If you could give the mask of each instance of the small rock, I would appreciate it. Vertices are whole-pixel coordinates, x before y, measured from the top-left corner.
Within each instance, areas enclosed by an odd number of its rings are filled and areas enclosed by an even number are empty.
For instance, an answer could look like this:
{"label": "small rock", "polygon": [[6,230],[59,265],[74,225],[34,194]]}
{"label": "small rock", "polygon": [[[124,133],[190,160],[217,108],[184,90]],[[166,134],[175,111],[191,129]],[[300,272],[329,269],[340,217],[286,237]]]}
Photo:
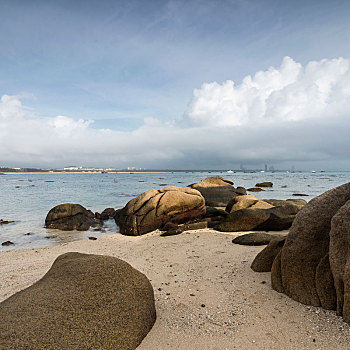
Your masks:
{"label": "small rock", "polygon": [[310,195],[306,194],[294,193],[293,196],[308,196]]}
{"label": "small rock", "polygon": [[87,238],[90,240],[97,240],[97,237],[91,236]]}
{"label": "small rock", "polygon": [[2,246],[9,246],[14,244],[14,243],[10,241],[6,241],[2,243]]}
{"label": "small rock", "polygon": [[273,183],[271,182],[261,182],[263,183],[258,183],[254,186],[259,187],[273,187]]}

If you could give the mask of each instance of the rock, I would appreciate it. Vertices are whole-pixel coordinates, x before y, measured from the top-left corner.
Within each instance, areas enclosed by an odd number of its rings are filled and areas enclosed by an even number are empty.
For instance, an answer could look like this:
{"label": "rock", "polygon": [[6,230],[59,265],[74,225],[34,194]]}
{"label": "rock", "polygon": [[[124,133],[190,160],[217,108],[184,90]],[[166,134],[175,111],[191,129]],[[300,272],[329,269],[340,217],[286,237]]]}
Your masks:
{"label": "rock", "polygon": [[101,220],[107,220],[109,219],[115,215],[116,211],[114,208],[105,208],[101,214],[97,212],[95,214],[95,218]]}
{"label": "rock", "polygon": [[220,216],[224,217],[228,215],[228,213],[225,209],[212,207],[208,206],[206,208],[206,212],[204,216],[206,218],[216,217]]}
{"label": "rock", "polygon": [[228,186],[232,186],[234,183],[231,181],[223,178],[219,176],[212,176],[214,177],[209,177],[201,181],[201,182],[190,185],[188,186],[195,189],[202,188],[222,187]]}
{"label": "rock", "polygon": [[73,253],[67,253],[58,257],[50,269],[43,278],[31,286],[15,294],[0,304],[0,348],[9,350],[26,349],[83,349],[106,350],[118,349],[129,350],[136,349],[155,323],[156,315],[153,290],[148,278],[125,262],[114,257]]}
{"label": "rock", "polygon": [[291,195],[296,196],[310,196],[307,194],[294,193]]}
{"label": "rock", "polygon": [[275,207],[268,209],[242,209],[231,213],[227,216],[224,219],[216,228],[217,230],[225,232],[250,231],[256,230],[277,231],[288,229],[292,224],[296,214],[299,210],[298,206],[290,205]]}
{"label": "rock", "polygon": [[66,231],[75,230],[83,231],[87,230],[92,226],[100,225],[100,221],[96,220],[93,213],[82,206],[78,204],[65,203],[57,206],[51,209],[47,215],[45,221],[45,226],[48,228],[58,229]]}
{"label": "rock", "polygon": [[171,228],[165,232],[164,232],[160,235],[164,237],[166,236],[169,236],[176,235],[180,234],[186,231],[193,230],[203,229],[208,228],[208,222],[204,221],[202,221],[200,222],[187,224],[179,225],[176,227]]}
{"label": "rock", "polygon": [[336,309],[338,315],[342,315],[345,322],[350,322],[350,245],[350,183],[348,183],[345,191],[348,195],[348,201],[336,212],[331,221],[329,254],[329,259],[331,270],[333,275],[337,298],[337,305]]}
{"label": "rock", "polygon": [[[317,292],[315,275],[317,268],[324,257],[329,253],[329,259],[332,273],[334,277],[334,281],[337,292],[337,301],[341,304],[342,286],[345,282],[341,282],[342,266],[347,255],[347,244],[341,239],[350,233],[349,226],[343,225],[342,212],[337,213],[346,203],[350,198],[350,182],[331,190],[313,199],[306,205],[302,208],[296,217],[281,252],[281,263],[280,276],[278,276],[278,268],[271,275],[273,285],[278,285],[282,281],[283,291],[289,296],[295,300],[305,304],[316,306],[320,306],[321,302]],[[332,221],[333,234],[331,230],[331,221]],[[330,234],[332,238],[330,246]]]}
{"label": "rock", "polygon": [[241,195],[233,198],[227,205],[225,210],[229,213],[239,210],[248,208],[255,209],[266,209],[271,208],[274,206],[270,204],[261,200],[253,195]]}
{"label": "rock", "polygon": [[3,246],[9,246],[14,244],[14,243],[10,241],[6,241],[1,244]]}
{"label": "rock", "polygon": [[259,187],[273,187],[273,183],[271,182],[261,182],[263,183],[258,183],[254,186]]}
{"label": "rock", "polygon": [[0,225],[5,224],[14,223],[14,221],[11,221],[0,219]]}
{"label": "rock", "polygon": [[277,255],[273,262],[271,270],[271,284],[273,289],[280,293],[282,293],[284,292],[282,280],[281,271],[281,257],[282,249]]}
{"label": "rock", "polygon": [[256,272],[267,272],[271,271],[272,265],[277,255],[281,250],[284,244],[286,236],[281,236],[276,238],[276,237],[271,240],[270,241],[266,247],[257,255],[251,265],[251,269]]}
{"label": "rock", "polygon": [[166,187],[159,190],[152,189],[129,201],[125,207],[116,213],[115,218],[116,223],[120,228],[120,233],[128,235],[139,235],[147,233],[157,229],[161,229],[167,222],[172,222],[177,224],[188,222],[192,220],[201,218],[205,213],[205,204],[204,199],[197,190],[179,187]]}
{"label": "rock", "polygon": [[202,181],[191,185],[189,187],[197,189],[201,193],[205,200],[206,206],[219,207],[225,207],[232,198],[239,195],[245,194],[245,189],[241,187],[237,189],[233,186],[233,182],[218,176],[209,177]]}
{"label": "rock", "polygon": [[274,206],[280,206],[292,204],[296,205],[301,208],[302,207],[308,203],[303,199],[289,199],[285,200],[271,199],[264,199],[262,200]]}
{"label": "rock", "polygon": [[247,191],[252,192],[258,192],[265,191],[261,188],[248,188]]}
{"label": "rock", "polygon": [[264,232],[254,232],[252,233],[245,234],[237,237],[232,240],[232,243],[242,245],[255,246],[266,245],[277,238],[283,237],[284,240],[285,238],[285,234],[272,234]]}
{"label": "rock", "polygon": [[320,261],[316,269],[316,274],[315,279],[317,295],[319,297],[322,308],[329,310],[335,310],[337,305],[337,301],[336,292],[334,285],[334,281],[332,273],[330,268],[329,257],[328,252]]}

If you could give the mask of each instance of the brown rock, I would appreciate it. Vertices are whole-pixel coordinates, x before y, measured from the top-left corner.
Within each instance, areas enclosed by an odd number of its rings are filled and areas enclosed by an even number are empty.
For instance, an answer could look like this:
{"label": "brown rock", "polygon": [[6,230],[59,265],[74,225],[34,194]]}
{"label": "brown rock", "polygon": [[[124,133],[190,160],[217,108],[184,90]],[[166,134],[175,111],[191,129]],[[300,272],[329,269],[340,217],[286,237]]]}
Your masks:
{"label": "brown rock", "polygon": [[258,183],[254,186],[259,187],[273,187],[273,183],[271,182],[261,182],[263,183]]}
{"label": "brown rock", "polygon": [[277,255],[273,262],[271,270],[271,284],[273,289],[280,293],[283,293],[284,291],[282,280],[281,269],[281,257],[282,249]]}
{"label": "brown rock", "polygon": [[248,188],[247,191],[252,192],[258,192],[265,191],[261,188]]}
{"label": "brown rock", "polygon": [[164,236],[169,236],[176,235],[180,234],[186,231],[195,230],[204,229],[208,228],[208,222],[206,221],[201,221],[201,222],[178,225],[177,227],[173,227],[168,230],[167,231],[162,233],[161,236],[166,237]]}
{"label": "brown rock", "polygon": [[264,199],[262,200],[274,206],[281,206],[286,205],[293,204],[301,208],[302,207],[308,203],[303,199],[289,199],[285,200],[271,199]]}
{"label": "brown rock", "polygon": [[201,182],[190,185],[189,187],[197,189],[200,188],[207,188],[227,186],[232,186],[234,183],[231,181],[223,178],[219,176],[212,176],[214,177],[209,177],[201,181]]}
{"label": "brown rock", "polygon": [[276,237],[278,238],[273,238],[269,243],[255,258],[251,265],[252,270],[256,272],[267,272],[271,271],[272,266],[275,259],[277,255],[281,250],[283,246],[285,241],[285,237]]}
{"label": "brown rock", "polygon": [[201,218],[205,213],[205,204],[204,199],[197,190],[179,187],[166,187],[159,190],[152,189],[131,200],[124,208],[116,213],[115,220],[122,234],[133,235],[140,235],[163,227],[168,222],[177,223],[185,223],[192,220]]}
{"label": "brown rock", "polygon": [[[350,197],[350,183],[349,183],[331,190],[313,199],[300,210],[290,230],[284,246],[281,252],[281,276],[284,292],[293,299],[305,304],[316,306],[322,305],[316,289],[316,283],[315,279],[317,267],[324,256],[328,253],[329,247],[329,234],[331,227],[331,222],[332,218],[337,212],[347,201]],[[330,251],[330,259],[332,271],[334,276],[333,266],[341,264],[331,262],[334,255]],[[342,254],[346,255],[345,248],[339,245],[339,256]],[[272,274],[273,285],[278,283],[273,281],[276,275]],[[338,278],[334,278],[336,289]],[[334,227],[334,234],[339,231]],[[333,223],[337,224],[337,218]]]}
{"label": "brown rock", "polygon": [[255,246],[266,245],[270,243],[273,240],[282,236],[284,239],[285,235],[286,234],[272,234],[265,232],[251,232],[253,233],[244,234],[237,237],[232,240],[232,243],[242,245]]}
{"label": "brown rock", "polygon": [[88,230],[92,226],[97,226],[100,222],[94,218],[94,214],[89,210],[87,210],[82,206],[78,204],[65,203],[57,206],[51,209],[47,215],[45,221],[45,226],[48,228],[58,229],[66,231],[72,230],[76,230],[83,231]]}
{"label": "brown rock", "polygon": [[329,310],[336,310],[337,302],[336,291],[334,285],[334,281],[332,273],[330,267],[329,258],[329,254],[326,254],[321,260],[317,267],[316,272],[315,280],[316,284],[316,289],[318,297],[319,297],[322,308]]}
{"label": "brown rock", "polygon": [[118,349],[129,350],[136,349],[152,327],[156,318],[153,290],[147,277],[123,261],[113,257],[72,253],[67,253],[58,257],[50,269],[43,278],[28,288],[17,293],[0,304],[0,348],[8,350],[29,349],[79,349],[112,350]]}
{"label": "brown rock", "polygon": [[[330,237],[329,258],[331,269],[333,275],[337,298],[337,314],[343,316],[343,318],[346,322],[350,322],[350,194],[348,200],[336,213],[333,217],[331,223]],[[350,182],[346,188],[350,193]]]}
{"label": "brown rock", "polygon": [[273,207],[273,205],[261,200],[253,195],[240,195],[242,196],[237,196],[232,199],[228,204],[226,208],[226,211],[230,213],[238,210],[250,208],[251,209],[268,209]]}

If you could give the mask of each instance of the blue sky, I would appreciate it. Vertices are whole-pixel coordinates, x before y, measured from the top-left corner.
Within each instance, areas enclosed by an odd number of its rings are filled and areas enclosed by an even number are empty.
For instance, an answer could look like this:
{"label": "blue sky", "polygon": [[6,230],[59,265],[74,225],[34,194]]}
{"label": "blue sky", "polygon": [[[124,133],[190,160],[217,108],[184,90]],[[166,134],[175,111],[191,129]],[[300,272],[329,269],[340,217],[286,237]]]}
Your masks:
{"label": "blue sky", "polygon": [[[162,123],[189,127],[189,123],[181,124],[181,120],[188,118],[188,111],[194,103],[193,89],[201,89],[202,84],[216,82],[221,85],[227,80],[233,80],[237,87],[247,75],[254,76],[257,71],[265,71],[271,67],[279,67],[285,56],[289,56],[304,67],[311,61],[331,60],[338,57],[350,58],[350,1],[235,1],[100,1],[0,0],[0,95],[16,96],[26,114],[25,118],[53,118],[64,115],[75,121],[82,119],[95,121],[88,128],[100,130],[107,128],[132,138],[132,132],[142,129],[151,120]],[[20,152],[13,152],[14,161],[41,166],[65,163],[55,157],[53,148],[51,161],[40,155],[39,145],[35,152],[37,159],[29,154],[20,158]],[[165,160],[169,166],[189,166],[188,151]],[[133,158],[141,166],[165,164],[164,156],[151,163]],[[111,159],[111,165],[126,164],[127,160],[120,155]],[[84,159],[78,152],[66,162]],[[191,152],[201,149],[199,138],[197,144],[192,145]],[[100,157],[92,152],[90,159],[95,164]],[[0,152],[0,163],[10,161]],[[222,162],[223,167],[232,163],[234,158]],[[270,161],[284,162],[281,156]],[[310,162],[300,155],[300,162]],[[204,160],[209,166],[214,166],[211,161]],[[257,162],[258,155],[251,162]]]}

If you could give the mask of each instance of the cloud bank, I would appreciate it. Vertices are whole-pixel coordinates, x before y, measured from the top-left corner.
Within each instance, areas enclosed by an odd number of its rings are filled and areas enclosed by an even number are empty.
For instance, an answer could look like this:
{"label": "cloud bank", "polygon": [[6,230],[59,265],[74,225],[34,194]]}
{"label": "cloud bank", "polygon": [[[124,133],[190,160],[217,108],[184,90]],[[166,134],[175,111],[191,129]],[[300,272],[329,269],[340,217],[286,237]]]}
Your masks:
{"label": "cloud bank", "polygon": [[195,89],[187,110],[182,118],[165,123],[155,118],[146,118],[142,127],[129,132],[106,129],[95,129],[91,120],[76,119],[66,116],[44,117],[37,114],[22,104],[23,97],[3,95],[0,102],[0,166],[27,166],[60,167],[72,164],[89,166],[93,165],[118,167],[135,166],[147,168],[180,168],[204,169],[217,168],[228,169],[238,167],[240,163],[256,168],[266,163],[286,168],[294,164],[301,169],[314,168],[350,170],[350,139],[348,135],[350,128],[350,60],[342,58],[309,62],[304,66],[285,56],[280,67],[257,72],[254,76],[246,76],[239,85],[230,80],[220,84],[216,82],[206,83],[199,89]]}

